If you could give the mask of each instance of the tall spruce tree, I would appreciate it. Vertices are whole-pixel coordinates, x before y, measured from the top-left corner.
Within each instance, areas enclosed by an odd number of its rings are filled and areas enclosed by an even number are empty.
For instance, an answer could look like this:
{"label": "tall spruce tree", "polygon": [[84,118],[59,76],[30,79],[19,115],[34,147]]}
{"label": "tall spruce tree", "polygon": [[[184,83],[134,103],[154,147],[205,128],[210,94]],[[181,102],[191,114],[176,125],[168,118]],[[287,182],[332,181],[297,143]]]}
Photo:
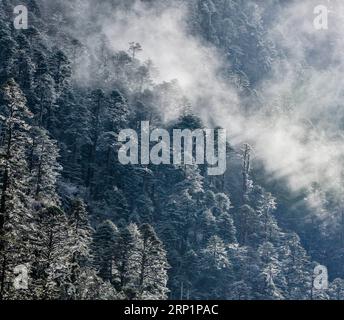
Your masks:
{"label": "tall spruce tree", "polygon": [[27,156],[28,146],[30,145],[29,122],[32,115],[26,105],[26,100],[21,90],[14,80],[10,79],[1,87],[0,98],[0,128],[1,132],[0,137],[0,183],[1,187],[0,202],[0,254],[1,258],[0,265],[0,299],[11,298],[12,291],[13,271],[17,265],[29,264],[31,261],[31,251],[29,247],[29,236],[32,231],[31,224],[32,215],[30,199],[28,196],[29,186],[29,172],[27,160]]}

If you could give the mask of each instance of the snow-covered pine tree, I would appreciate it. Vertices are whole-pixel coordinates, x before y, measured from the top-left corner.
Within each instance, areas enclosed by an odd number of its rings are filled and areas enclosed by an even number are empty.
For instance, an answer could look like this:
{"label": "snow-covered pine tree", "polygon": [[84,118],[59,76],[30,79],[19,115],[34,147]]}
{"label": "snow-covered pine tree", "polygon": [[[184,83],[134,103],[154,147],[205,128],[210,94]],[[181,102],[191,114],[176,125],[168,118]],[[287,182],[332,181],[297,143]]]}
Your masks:
{"label": "snow-covered pine tree", "polygon": [[169,267],[166,256],[166,252],[162,243],[157,236],[153,228],[148,224],[144,224],[140,227],[141,241],[139,251],[139,262],[137,294],[136,298],[141,299],[148,299],[159,300],[166,299],[168,291],[167,284],[168,278],[167,271]]}
{"label": "snow-covered pine tree", "polygon": [[274,300],[278,300],[285,299],[283,295],[287,287],[287,283],[283,273],[283,265],[279,259],[277,251],[274,247],[272,243],[268,242],[264,242],[259,246],[258,251],[261,262],[261,271],[258,278],[258,284],[257,293],[260,299],[268,300],[272,299]]}
{"label": "snow-covered pine tree", "polygon": [[68,244],[71,252],[70,256],[71,260],[69,263],[69,287],[67,293],[69,299],[81,299],[84,295],[88,288],[87,283],[85,284],[82,280],[87,279],[94,270],[92,270],[92,260],[91,251],[92,235],[93,231],[89,222],[86,206],[82,199],[76,198],[71,201],[70,211],[68,214],[69,231],[68,238]]}
{"label": "snow-covered pine tree", "polygon": [[68,288],[70,263],[71,263],[71,253],[69,245],[69,227],[67,218],[64,212],[59,208],[55,206],[49,206],[45,207],[41,204],[36,204],[36,209],[37,215],[35,223],[37,227],[36,231],[33,235],[35,257],[33,261],[32,272],[32,283],[30,289],[34,297],[38,299],[58,299],[65,295]]}
{"label": "snow-covered pine tree", "polygon": [[108,281],[112,283],[114,280],[114,276],[113,261],[115,254],[116,246],[118,242],[119,232],[117,226],[113,224],[110,220],[106,220],[97,227],[93,237],[92,249],[93,257],[93,265],[98,274],[104,281]]}
{"label": "snow-covered pine tree", "polygon": [[231,275],[231,262],[229,261],[228,252],[225,244],[221,238],[214,234],[208,241],[205,248],[201,250],[198,269],[198,278],[196,282],[197,290],[196,296],[201,299],[207,299],[210,297],[221,299],[221,297],[225,297]]}
{"label": "snow-covered pine tree", "polygon": [[226,194],[220,193],[215,196],[216,204],[215,210],[217,217],[217,228],[219,236],[227,243],[237,243],[236,234],[236,229],[234,225],[233,217],[230,213],[231,203],[229,198]]}
{"label": "snow-covered pine tree", "polygon": [[114,260],[114,264],[116,272],[114,284],[118,291],[123,293],[127,299],[133,299],[137,294],[137,285],[139,280],[140,264],[141,260],[140,257],[142,245],[142,236],[137,225],[132,223],[120,230],[120,236],[116,248]]}
{"label": "snow-covered pine tree", "polygon": [[19,265],[30,264],[32,252],[29,243],[30,232],[32,232],[32,226],[31,221],[32,217],[31,204],[28,196],[29,186],[29,172],[27,160],[27,149],[31,142],[29,133],[30,129],[29,122],[32,115],[26,105],[26,100],[20,88],[14,80],[10,79],[1,87],[0,98],[0,184],[1,188],[0,195],[0,299],[8,299],[14,296],[12,283],[14,268]]}
{"label": "snow-covered pine tree", "polygon": [[45,129],[37,127],[32,127],[31,133],[32,139],[29,154],[30,184],[31,195],[36,201],[49,202],[52,204],[59,204],[59,199],[56,189],[56,184],[62,168],[58,162],[59,152],[56,141],[52,140]]}

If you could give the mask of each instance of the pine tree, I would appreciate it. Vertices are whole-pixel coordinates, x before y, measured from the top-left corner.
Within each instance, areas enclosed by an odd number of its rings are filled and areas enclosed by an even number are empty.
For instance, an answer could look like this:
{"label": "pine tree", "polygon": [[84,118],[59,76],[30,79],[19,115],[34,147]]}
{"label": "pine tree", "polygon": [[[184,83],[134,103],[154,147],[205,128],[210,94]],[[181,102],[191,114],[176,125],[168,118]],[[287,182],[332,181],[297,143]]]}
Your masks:
{"label": "pine tree", "polygon": [[283,268],[282,264],[279,260],[278,254],[272,243],[268,242],[265,242],[259,246],[258,251],[262,264],[261,268],[261,272],[259,276],[259,281],[257,291],[257,293],[261,299],[284,299],[283,294],[286,288],[286,280],[283,274]]}
{"label": "pine tree", "polygon": [[92,247],[93,251],[93,264],[100,277],[105,281],[113,281],[114,272],[113,267],[113,261],[115,254],[116,247],[118,240],[119,232],[117,226],[110,221],[106,220],[98,226],[94,235]]}
{"label": "pine tree", "polygon": [[102,132],[101,117],[102,112],[105,104],[105,94],[103,90],[99,89],[91,92],[87,100],[88,110],[90,117],[88,125],[89,125],[89,133],[90,143],[87,158],[86,157],[87,164],[86,183],[86,187],[91,187],[93,179],[94,179],[95,167],[96,154],[99,138]]}
{"label": "pine tree", "polygon": [[11,35],[8,29],[10,29],[3,23],[1,23],[0,49],[0,57],[1,61],[6,62],[1,64],[0,69],[0,83],[6,82],[9,78],[14,77],[14,69],[15,59],[17,51],[17,45],[15,41]]}
{"label": "pine tree", "polygon": [[197,289],[197,296],[202,299],[207,299],[210,297],[217,299],[221,299],[225,297],[226,289],[229,283],[229,279],[231,264],[228,258],[228,253],[225,245],[222,239],[215,235],[210,238],[205,248],[201,251],[199,265],[199,277],[196,283]]}
{"label": "pine tree", "polygon": [[1,189],[0,198],[0,253],[1,257],[0,264],[0,299],[10,298],[10,291],[12,287],[12,275],[14,267],[25,264],[30,262],[29,236],[31,229],[31,222],[32,217],[31,212],[30,201],[28,197],[28,183],[29,173],[27,161],[27,148],[30,143],[30,138],[29,133],[30,127],[28,123],[32,115],[29,111],[26,105],[26,100],[18,85],[11,79],[1,87],[0,106],[0,176]]}
{"label": "pine tree", "polygon": [[59,200],[57,195],[56,186],[57,180],[62,169],[57,160],[59,156],[59,152],[56,141],[52,140],[45,129],[33,127],[31,131],[32,140],[31,149],[29,153],[29,166],[31,178],[30,181],[30,185],[32,197],[37,201],[44,200],[42,201],[58,204]]}
{"label": "pine tree", "polygon": [[59,127],[51,129],[57,138],[64,143],[61,146],[61,160],[63,167],[62,175],[67,180],[82,186],[86,164],[83,158],[82,150],[91,144],[90,137],[90,133],[88,127],[88,111],[84,99],[78,96],[83,94],[83,92],[76,92],[72,90],[66,90],[59,97],[57,101],[59,107],[57,116]]}
{"label": "pine tree", "polygon": [[344,300],[344,280],[340,278],[336,278],[330,283],[329,290],[329,295],[331,300]]}
{"label": "pine tree", "polygon": [[276,219],[274,218],[273,213],[276,208],[276,204],[275,199],[272,195],[259,186],[254,186],[250,194],[250,201],[252,206],[255,210],[257,214],[259,221],[256,227],[257,228],[256,232],[258,237],[267,241],[273,242],[277,240],[280,231],[277,225]]}
{"label": "pine tree", "polygon": [[236,234],[236,229],[234,225],[233,217],[229,212],[231,205],[230,201],[227,195],[222,193],[216,194],[216,207],[214,208],[217,216],[218,216],[217,221],[217,228],[219,236],[227,243],[237,243]]}
{"label": "pine tree", "polygon": [[85,295],[83,286],[81,284],[83,278],[87,278],[90,273],[92,272],[91,267],[92,258],[91,253],[92,233],[92,229],[89,222],[87,210],[85,204],[81,199],[77,198],[72,200],[70,211],[68,218],[69,226],[69,233],[68,237],[71,260],[69,265],[70,269],[70,275],[69,276],[70,286],[67,293],[72,298],[80,299]]}
{"label": "pine tree", "polygon": [[117,292],[110,282],[102,280],[97,274],[95,270],[91,269],[86,269],[80,276],[77,283],[78,287],[79,294],[75,297],[79,300],[121,300],[125,298],[124,296]]}
{"label": "pine tree", "polygon": [[69,245],[69,229],[67,217],[61,209],[55,206],[50,207],[46,207],[37,208],[38,214],[36,219],[37,229],[34,235],[34,247],[35,257],[32,268],[32,288],[34,297],[41,299],[57,299],[66,294],[70,266],[71,258],[71,253]]}
{"label": "pine tree", "polygon": [[152,227],[148,224],[144,224],[139,228],[141,235],[141,239],[139,255],[139,265],[138,280],[137,299],[148,299],[159,300],[166,299],[168,290],[167,285],[168,276],[167,275],[167,270],[169,267],[166,256],[166,252]]}
{"label": "pine tree", "polygon": [[56,95],[55,84],[54,80],[49,73],[48,66],[47,57],[41,52],[36,52],[36,56],[37,62],[36,72],[34,77],[33,92],[34,93],[33,102],[34,105],[33,110],[35,113],[36,120],[36,124],[40,127],[50,129],[52,122],[53,114],[55,106],[57,96]]}
{"label": "pine tree", "polygon": [[62,51],[55,48],[54,52],[50,59],[49,60],[49,72],[55,83],[55,90],[58,94],[59,93],[67,86],[66,82],[67,82],[71,75],[71,70],[70,63],[66,55]]}
{"label": "pine tree", "polygon": [[130,111],[126,100],[122,94],[119,90],[115,90],[110,93],[108,97],[107,96],[106,111],[103,115],[104,129],[107,131],[113,131],[117,133],[121,129],[125,127],[129,120],[130,115]]}
{"label": "pine tree", "polygon": [[238,238],[239,242],[243,245],[247,245],[249,243],[253,243],[257,238],[256,231],[260,229],[258,228],[259,220],[258,216],[255,210],[246,204],[239,208],[235,218],[236,224],[238,231]]}
{"label": "pine tree", "polygon": [[311,267],[309,259],[303,247],[301,246],[300,239],[297,235],[292,233],[287,237],[286,246],[284,250],[283,256],[284,272],[288,285],[289,299],[309,299],[311,294],[311,289],[313,285],[312,280]]}
{"label": "pine tree", "polygon": [[118,291],[123,293],[127,299],[133,299],[137,294],[137,286],[139,277],[140,265],[140,250],[142,246],[142,236],[136,224],[133,223],[123,228],[120,232],[120,236],[116,248],[114,259],[114,264],[116,272],[114,284]]}

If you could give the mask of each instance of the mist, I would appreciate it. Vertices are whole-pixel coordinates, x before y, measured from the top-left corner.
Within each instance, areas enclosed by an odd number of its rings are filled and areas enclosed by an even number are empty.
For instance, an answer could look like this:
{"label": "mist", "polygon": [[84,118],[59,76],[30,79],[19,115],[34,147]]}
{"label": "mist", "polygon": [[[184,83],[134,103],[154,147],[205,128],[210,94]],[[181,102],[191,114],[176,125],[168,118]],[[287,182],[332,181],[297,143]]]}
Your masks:
{"label": "mist", "polygon": [[[158,72],[153,75],[154,84],[176,80],[183,93],[193,107],[194,112],[202,118],[207,125],[217,124],[227,129],[228,138],[231,144],[238,147],[245,142],[252,144],[255,161],[263,162],[265,170],[274,178],[284,178],[291,190],[296,191],[309,188],[315,182],[319,184],[325,192],[332,192],[341,197],[342,167],[344,157],[342,100],[343,98],[342,81],[344,41],[341,36],[344,32],[344,19],[337,13],[344,12],[343,4],[332,1],[323,3],[330,7],[329,30],[316,30],[313,24],[315,16],[313,11],[318,1],[308,1],[291,1],[275,10],[271,8],[278,5],[278,1],[270,1],[268,5],[255,1],[260,6],[264,17],[274,21],[269,27],[268,35],[276,45],[280,53],[279,57],[272,62],[271,71],[255,86],[255,92],[243,101],[242,93],[238,87],[223,77],[222,69],[229,64],[217,48],[190,34],[188,21],[192,15],[184,1],[171,1],[152,6],[145,2],[140,1],[122,2],[121,9],[113,10],[109,3],[92,5],[91,1],[75,1],[74,6],[78,9],[71,13],[74,23],[74,29],[69,31],[76,37],[84,40],[90,51],[95,52],[96,40],[100,33],[104,36],[114,51],[127,50],[131,41],[139,42],[144,50],[136,56],[141,61],[151,60]],[[159,110],[166,115],[166,121],[178,115],[167,106],[159,105]],[[93,76],[88,73],[87,65],[79,65],[78,74],[83,79]],[[250,113],[244,112],[243,104],[249,105]]]}

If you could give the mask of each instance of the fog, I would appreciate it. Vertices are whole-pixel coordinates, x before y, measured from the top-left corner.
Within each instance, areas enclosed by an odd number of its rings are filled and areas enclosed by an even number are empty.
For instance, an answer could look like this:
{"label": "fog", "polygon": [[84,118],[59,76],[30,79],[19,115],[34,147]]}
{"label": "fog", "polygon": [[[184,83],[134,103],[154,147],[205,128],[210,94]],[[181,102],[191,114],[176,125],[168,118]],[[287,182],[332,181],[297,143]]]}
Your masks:
{"label": "fog", "polygon": [[[156,84],[165,81],[177,80],[184,94],[190,102],[195,113],[207,123],[216,123],[227,129],[228,137],[231,143],[237,147],[248,141],[253,147],[255,160],[262,162],[267,172],[274,178],[285,178],[291,190],[297,191],[309,187],[315,182],[319,183],[324,191],[335,193],[340,199],[342,192],[341,187],[344,147],[342,131],[343,127],[343,79],[344,19],[341,15],[344,5],[335,1],[323,1],[329,8],[329,30],[316,30],[313,23],[315,17],[313,10],[319,1],[282,1],[279,10],[273,10],[273,5],[277,5],[278,1],[270,1],[268,5],[260,1],[255,1],[262,9],[264,18],[274,20],[269,26],[268,35],[275,43],[281,54],[279,58],[273,61],[270,72],[262,78],[255,88],[256,93],[243,101],[239,89],[231,83],[221,78],[221,71],[226,62],[219,51],[212,46],[191,35],[188,29],[188,22],[192,15],[183,1],[161,1],[153,8],[141,1],[121,2],[121,9],[114,10],[111,5],[82,1],[74,1],[75,10],[70,14],[75,21],[74,28],[70,32],[81,39],[94,51],[95,37],[102,33],[115,51],[128,49],[128,43],[133,41],[141,43],[143,50],[137,56],[142,62],[150,58],[158,71],[153,79]],[[85,64],[81,69],[83,78],[91,77]],[[165,105],[158,106],[162,113],[172,114]],[[249,115],[245,112],[244,103],[250,107]]]}

